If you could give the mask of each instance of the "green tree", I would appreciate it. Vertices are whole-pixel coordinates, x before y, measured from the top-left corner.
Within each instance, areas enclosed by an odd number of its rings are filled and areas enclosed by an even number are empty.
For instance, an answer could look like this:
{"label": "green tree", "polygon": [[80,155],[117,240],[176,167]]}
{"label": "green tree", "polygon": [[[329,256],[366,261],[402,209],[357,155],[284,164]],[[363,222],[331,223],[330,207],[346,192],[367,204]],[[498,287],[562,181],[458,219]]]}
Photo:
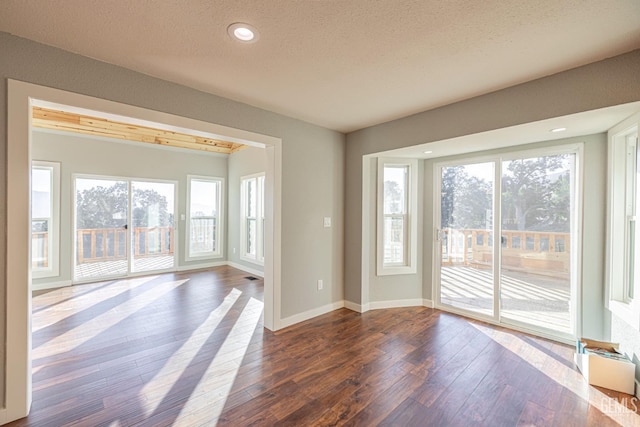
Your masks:
{"label": "green tree", "polygon": [[504,162],[503,166],[502,189],[502,205],[503,229],[510,230],[569,232],[570,175],[566,168],[566,163],[569,159],[568,155],[556,155],[527,159],[522,159]]}
{"label": "green tree", "polygon": [[490,225],[491,216],[493,199],[493,191],[491,183],[475,176],[470,176],[463,165],[443,168],[441,191],[441,228],[475,229],[484,228]]}
{"label": "green tree", "polygon": [[[128,210],[128,184],[124,182],[118,182],[111,186],[96,186],[77,193],[77,225],[79,229],[118,228],[127,224]],[[168,205],[166,197],[153,190],[134,189],[133,196],[132,223],[133,227],[143,227],[148,225],[151,215],[158,226],[170,226],[173,222],[173,215],[168,212]]]}

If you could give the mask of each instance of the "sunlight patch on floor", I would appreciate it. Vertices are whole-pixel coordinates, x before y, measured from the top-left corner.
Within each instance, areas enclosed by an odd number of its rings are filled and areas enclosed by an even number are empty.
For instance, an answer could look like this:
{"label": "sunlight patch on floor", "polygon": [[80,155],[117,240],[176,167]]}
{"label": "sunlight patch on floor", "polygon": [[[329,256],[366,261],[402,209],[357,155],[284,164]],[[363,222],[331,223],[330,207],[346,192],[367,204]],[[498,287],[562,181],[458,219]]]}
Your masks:
{"label": "sunlight patch on floor", "polygon": [[[56,301],[60,300],[60,294],[68,299],[50,306],[43,305],[40,301],[46,301],[49,296],[48,294],[41,295],[33,297],[33,301],[34,309],[40,309],[44,312],[49,313],[56,312],[54,313],[68,312],[67,316],[57,314],[55,317],[51,316],[33,316],[32,332],[36,332],[46,327],[50,326],[52,322],[58,322],[81,311],[89,308],[94,305],[113,297],[132,290],[142,285],[158,278],[158,276],[147,276],[138,278],[118,280],[108,286],[104,286],[104,282],[82,285],[71,286],[54,290],[56,294]],[[94,291],[86,288],[90,287],[99,288]]]}
{"label": "sunlight patch on floor", "polygon": [[48,342],[44,349],[40,348],[34,348],[33,355],[34,360],[41,358],[68,352],[82,345],[118,324],[134,313],[152,304],[167,294],[188,281],[187,279],[184,280],[163,282],[149,288],[138,295],[79,325],[66,331],[62,334],[57,336]]}
{"label": "sunlight patch on floor", "polygon": [[[593,387],[589,386],[580,372],[569,367],[511,333],[505,332],[478,324],[470,323],[478,330],[522,359],[554,381],[570,391],[616,422],[624,426],[640,425],[640,416],[625,406]],[[634,398],[630,395],[629,399]]]}
{"label": "sunlight patch on floor", "polygon": [[[175,425],[215,425],[222,412],[256,327],[261,319],[264,304],[255,298],[251,298],[242,312],[206,371],[175,421]],[[228,370],[223,368],[230,362],[234,364],[234,369]]]}
{"label": "sunlight patch on floor", "polygon": [[206,320],[198,327],[172,356],[168,359],[164,365],[151,380],[147,382],[140,392],[141,399],[146,406],[145,411],[147,417],[152,415],[179,379],[211,335],[216,329],[238,299],[242,292],[234,288],[224,299],[222,303],[212,311]]}

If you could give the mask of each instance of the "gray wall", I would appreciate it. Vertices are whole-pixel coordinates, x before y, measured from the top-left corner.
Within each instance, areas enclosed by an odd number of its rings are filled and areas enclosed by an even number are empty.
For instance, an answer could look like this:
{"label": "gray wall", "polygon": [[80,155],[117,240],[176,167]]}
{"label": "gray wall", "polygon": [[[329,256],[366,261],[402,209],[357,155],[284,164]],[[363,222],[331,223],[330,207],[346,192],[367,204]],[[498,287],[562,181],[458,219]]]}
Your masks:
{"label": "gray wall", "polygon": [[[16,37],[5,33],[0,33],[0,77],[3,82],[0,86],[0,151],[0,164],[6,165],[7,129],[7,79],[13,79],[78,93],[281,138],[282,142],[282,316],[288,316],[306,311],[342,299],[343,279],[343,242],[344,168],[345,136],[340,133],[264,110],[151,77],[122,68]],[[6,174],[2,173],[0,179],[0,306],[5,306],[6,284]],[[6,318],[0,315],[0,366],[4,366]],[[323,229],[322,216],[333,216],[334,228]],[[316,292],[316,278],[325,278],[325,292]],[[4,371],[0,368],[0,384],[4,384]]]}
{"label": "gray wall", "polygon": [[[362,156],[398,148],[447,139],[636,101],[640,101],[640,49],[629,53],[474,98],[347,134],[346,166],[345,247],[345,299],[356,304],[361,303],[362,203]],[[583,228],[588,231],[583,244],[583,278],[587,292],[583,301],[583,334],[590,334],[595,338],[611,336],[637,359],[640,354],[640,333],[627,326],[604,308],[605,295],[601,284],[604,280],[604,217],[606,186],[606,147],[603,143],[589,142],[585,151],[585,213]],[[430,296],[431,254],[425,250],[423,255],[424,269],[424,297]],[[432,196],[428,184],[432,175],[432,165],[427,161],[424,166],[426,207]],[[424,235],[425,245],[433,239],[429,218],[425,218]]]}
{"label": "gray wall", "polygon": [[187,174],[224,178],[226,183],[227,171],[227,157],[223,155],[171,150],[101,138],[44,131],[33,131],[32,136],[32,159],[60,162],[61,166],[61,180],[60,277],[33,279],[33,284],[39,284],[72,280],[73,222],[72,214],[73,196],[72,174],[104,175],[109,176],[178,181],[177,216],[176,223],[178,230],[175,243],[179,254],[178,267],[224,260],[224,248],[222,258],[186,262],[185,229],[186,222],[179,219],[181,214],[186,214],[187,184]]}
{"label": "gray wall", "polygon": [[362,156],[408,146],[447,139],[546,119],[640,100],[640,49],[629,53],[460,102],[347,134],[346,166],[345,247],[345,299],[357,304],[361,303],[362,181]]}
{"label": "gray wall", "polygon": [[227,219],[227,260],[264,273],[264,266],[241,259],[240,254],[241,249],[240,244],[241,196],[241,177],[254,174],[265,172],[266,162],[265,149],[250,147],[231,154],[228,159],[228,175],[227,186],[228,190]]}
{"label": "gray wall", "polygon": [[[640,331],[632,327],[623,320],[612,314],[611,319],[611,336],[606,338],[612,342],[620,343],[620,349],[631,357],[636,366],[635,373],[636,380],[640,382]],[[639,390],[636,390],[636,394],[640,392]]]}

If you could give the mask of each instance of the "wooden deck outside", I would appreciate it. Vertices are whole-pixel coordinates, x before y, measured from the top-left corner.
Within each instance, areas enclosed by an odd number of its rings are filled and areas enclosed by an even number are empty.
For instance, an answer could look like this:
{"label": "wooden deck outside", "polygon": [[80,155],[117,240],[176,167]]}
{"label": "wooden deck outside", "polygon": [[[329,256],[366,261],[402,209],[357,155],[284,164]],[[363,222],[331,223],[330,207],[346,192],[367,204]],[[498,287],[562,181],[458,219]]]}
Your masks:
{"label": "wooden deck outside", "polygon": [[[128,261],[123,259],[108,261],[93,262],[76,265],[74,277],[76,281],[83,281],[118,275],[127,275]],[[132,272],[144,272],[171,269],[174,265],[174,256],[158,255],[154,256],[148,256],[132,259]]]}
{"label": "wooden deck outside", "polygon": [[377,310],[361,314],[343,308],[275,333],[264,330],[261,321],[263,289],[261,280],[248,281],[246,273],[227,266],[206,271],[152,276],[57,289],[33,297],[33,404],[30,416],[10,426],[182,426],[247,425],[310,426],[343,425],[355,426],[396,425],[512,426],[519,425],[552,426],[585,425],[601,426],[640,425],[640,417],[631,409],[637,402],[627,395],[588,386],[571,361],[573,348],[425,307]]}
{"label": "wooden deck outside", "polygon": [[[501,278],[502,291],[501,296],[501,313],[503,317],[514,320],[564,333],[571,333],[570,288],[569,280],[515,271],[506,271]],[[441,298],[442,302],[457,308],[470,310],[489,316],[493,316],[493,276],[489,270],[459,266],[457,267],[442,267],[441,284]]]}

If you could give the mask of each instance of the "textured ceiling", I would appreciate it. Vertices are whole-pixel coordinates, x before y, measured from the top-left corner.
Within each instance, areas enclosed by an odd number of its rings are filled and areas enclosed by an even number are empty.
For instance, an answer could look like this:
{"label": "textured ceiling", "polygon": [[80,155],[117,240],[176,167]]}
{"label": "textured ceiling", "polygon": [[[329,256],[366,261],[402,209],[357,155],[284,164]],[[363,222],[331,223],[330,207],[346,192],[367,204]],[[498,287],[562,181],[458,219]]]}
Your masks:
{"label": "textured ceiling", "polygon": [[[260,0],[1,0],[0,5],[0,30],[181,84],[337,130],[347,132],[440,106],[640,48],[640,0]],[[231,41],[226,32],[227,25],[238,21],[250,23],[260,31],[260,40],[250,45]]]}

